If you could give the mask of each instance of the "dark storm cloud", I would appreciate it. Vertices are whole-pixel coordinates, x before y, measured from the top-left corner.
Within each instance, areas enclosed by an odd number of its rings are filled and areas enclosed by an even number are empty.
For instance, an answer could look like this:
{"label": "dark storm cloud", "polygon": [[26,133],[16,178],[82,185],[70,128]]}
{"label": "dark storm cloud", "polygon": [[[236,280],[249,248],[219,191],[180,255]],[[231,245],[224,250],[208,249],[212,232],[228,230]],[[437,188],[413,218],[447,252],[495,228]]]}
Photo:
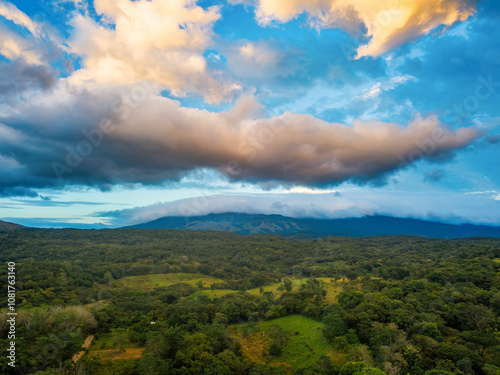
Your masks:
{"label": "dark storm cloud", "polygon": [[487,137],[487,139],[486,139],[489,144],[496,145],[500,143],[500,135],[498,134],[494,135],[492,135]]}
{"label": "dark storm cloud", "polygon": [[53,87],[56,81],[56,76],[52,70],[46,66],[40,65],[32,65],[28,64],[22,59],[18,59],[9,63],[4,62],[0,63],[0,101],[9,101],[10,98],[27,90],[40,89],[47,90]]}
{"label": "dark storm cloud", "polygon": [[[30,188],[26,188],[22,186],[15,186],[11,187],[7,186],[0,186],[0,197],[18,196],[23,197],[30,197],[34,198],[39,196],[37,192]],[[23,181],[19,183],[24,183],[28,181]]]}
{"label": "dark storm cloud", "polygon": [[178,102],[148,92],[144,86],[136,85],[112,89],[71,91],[58,91],[50,97],[43,97],[18,105],[16,112],[0,118],[0,168],[2,172],[1,190],[4,195],[35,194],[31,189],[72,185],[86,185],[108,190],[115,184],[122,183],[156,184],[168,180],[179,180],[188,172],[201,167],[217,169],[232,180],[259,183],[273,181],[287,185],[302,184],[314,186],[334,185],[347,180],[363,183],[384,181],[384,176],[419,159],[439,160],[468,145],[483,133],[473,128],[463,128],[453,131],[443,126],[434,116],[417,118],[404,127],[393,123],[355,121],[353,126],[324,122],[312,116],[289,113],[270,118],[260,115],[262,107],[250,97],[243,98],[228,112],[217,113],[180,106]]}
{"label": "dark storm cloud", "polygon": [[108,203],[99,202],[83,201],[57,201],[44,199],[45,197],[40,196],[41,200],[17,199],[11,199],[11,202],[14,202],[20,205],[25,205],[31,207],[35,206],[52,207],[73,207],[76,205],[89,205],[94,206],[107,205]]}

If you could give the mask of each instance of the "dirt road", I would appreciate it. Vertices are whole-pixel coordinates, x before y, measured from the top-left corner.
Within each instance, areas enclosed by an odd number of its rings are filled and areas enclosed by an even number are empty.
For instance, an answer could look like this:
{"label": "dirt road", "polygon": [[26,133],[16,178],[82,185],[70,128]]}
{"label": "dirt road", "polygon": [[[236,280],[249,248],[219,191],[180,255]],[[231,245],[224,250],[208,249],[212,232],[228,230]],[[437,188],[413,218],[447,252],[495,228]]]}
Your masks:
{"label": "dirt road", "polygon": [[[94,335],[89,335],[85,340],[84,345],[83,343],[82,348],[88,349],[91,345],[92,342],[94,338]],[[84,355],[85,351],[81,351],[77,353],[72,357],[72,361],[75,363]]]}

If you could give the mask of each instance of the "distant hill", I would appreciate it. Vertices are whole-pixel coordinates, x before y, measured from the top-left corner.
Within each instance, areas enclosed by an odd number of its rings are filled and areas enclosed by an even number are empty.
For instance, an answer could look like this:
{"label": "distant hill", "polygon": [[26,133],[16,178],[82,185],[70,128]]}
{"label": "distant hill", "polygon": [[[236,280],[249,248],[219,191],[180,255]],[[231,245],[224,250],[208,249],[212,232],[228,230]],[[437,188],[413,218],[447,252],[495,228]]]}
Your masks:
{"label": "distant hill", "polygon": [[360,218],[336,219],[300,219],[276,215],[269,215],[234,213],[223,213],[200,216],[186,217],[179,216],[165,217],[149,222],[128,227],[129,228],[162,229],[181,229],[227,231],[245,235],[249,234],[270,233],[297,238],[336,236],[360,237],[365,236],[396,235],[412,235],[435,238],[486,237],[500,237],[500,227],[483,226],[466,224],[462,225],[455,225],[412,219],[397,218],[385,216],[371,216]]}
{"label": "distant hill", "polygon": [[26,227],[18,224],[2,221],[0,219],[0,232],[4,232],[9,231],[26,228],[28,227]]}

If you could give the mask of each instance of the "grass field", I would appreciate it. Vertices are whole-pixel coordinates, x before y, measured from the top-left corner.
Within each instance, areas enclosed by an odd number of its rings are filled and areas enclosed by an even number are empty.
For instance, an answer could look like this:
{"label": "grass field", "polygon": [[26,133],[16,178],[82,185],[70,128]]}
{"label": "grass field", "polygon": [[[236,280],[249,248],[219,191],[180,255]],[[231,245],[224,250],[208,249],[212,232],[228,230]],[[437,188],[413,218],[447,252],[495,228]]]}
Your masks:
{"label": "grass field", "polygon": [[[342,285],[340,281],[334,281],[329,278],[316,278],[321,282],[322,282],[327,292],[325,299],[327,303],[332,303],[336,302],[336,298],[342,290]],[[205,295],[210,298],[221,297],[228,294],[238,292],[234,290],[224,289],[215,289],[214,291],[208,290],[199,291],[191,295],[191,298],[195,298],[201,295]],[[278,289],[282,286],[282,283],[275,283],[263,287],[263,292],[272,292],[277,299],[282,295],[283,291]],[[301,285],[305,283],[307,279],[303,278],[304,279],[292,279],[293,291],[297,291],[300,289]],[[260,295],[260,288],[252,288],[245,292],[254,295]]]}
{"label": "grass field", "polygon": [[115,280],[113,284],[113,288],[123,288],[146,291],[161,287],[167,287],[174,284],[183,283],[189,284],[195,286],[201,280],[205,287],[209,287],[213,283],[219,283],[224,281],[214,277],[201,274],[181,273],[170,273],[168,274],[154,274],[148,275],[132,276],[121,279]]}
{"label": "grass field", "polygon": [[[241,344],[243,355],[250,360],[260,363],[275,366],[283,366],[286,370],[301,368],[314,365],[322,355],[328,356],[335,361],[338,356],[333,348],[325,340],[322,333],[323,324],[312,319],[298,315],[292,315],[263,322],[255,326],[248,324],[241,324],[230,326],[231,334],[239,340]],[[282,349],[282,354],[278,357],[271,357],[268,353],[271,341],[268,335],[269,331],[274,324],[280,327],[288,333],[288,339]]]}
{"label": "grass field", "polygon": [[110,333],[104,334],[100,334],[98,338],[94,339],[89,349],[89,357],[98,357],[102,360],[128,360],[140,358],[146,347],[142,347],[137,343],[133,343],[128,340],[126,330],[112,329]]}
{"label": "grass field", "polygon": [[[282,291],[278,290],[279,287],[283,285],[283,283],[275,283],[263,287],[265,293],[266,292],[272,292],[276,298],[280,297],[282,293]],[[291,279],[293,288],[293,290],[298,290],[303,283],[305,283],[305,279]],[[260,288],[254,288],[246,291],[249,293],[255,295],[260,295]]]}
{"label": "grass field", "polygon": [[[205,288],[209,288],[212,283],[221,283],[224,281],[214,277],[201,274],[183,273],[170,273],[168,274],[154,274],[148,275],[132,276],[116,280],[112,283],[114,288],[123,288],[144,291],[148,291],[160,287],[166,287],[180,283],[185,283],[196,287],[198,283],[201,279]],[[327,291],[326,298],[326,303],[334,303],[338,294],[342,291],[342,282],[333,280],[329,278],[316,278],[323,284]],[[238,292],[234,290],[222,289],[215,289],[214,291],[208,290],[199,291],[191,295],[191,299],[205,294],[209,298],[221,297],[227,294]],[[283,291],[279,290],[283,283],[275,283],[263,287],[263,292],[272,292],[277,299],[282,295]],[[301,286],[308,279],[304,278],[302,279],[291,279],[294,292],[299,290]],[[248,293],[254,295],[260,295],[260,288],[254,288],[246,291]]]}
{"label": "grass field", "polygon": [[[316,278],[321,282],[322,282],[327,291],[326,300],[327,303],[334,303],[337,296],[342,290],[341,282],[337,281],[334,281],[329,278]],[[277,283],[262,287],[264,288],[264,292],[272,292],[276,298],[279,298],[282,294],[284,292],[277,289],[283,284],[281,283]],[[306,278],[301,279],[292,279],[293,292],[299,290],[302,284],[306,283]],[[255,288],[247,291],[247,293],[258,295],[260,294],[260,288]]]}
{"label": "grass field", "polygon": [[131,348],[120,351],[114,349],[100,350],[90,351],[89,356],[94,358],[99,357],[102,361],[109,360],[124,360],[137,359],[141,358],[142,354],[146,348]]}
{"label": "grass field", "polygon": [[111,349],[118,350],[120,347],[124,349],[129,348],[137,348],[140,346],[138,344],[130,342],[127,337],[127,331],[123,330],[112,329],[110,333],[100,334],[98,338],[94,339],[89,349],[91,351],[102,350],[106,350]]}
{"label": "grass field", "polygon": [[228,294],[232,293],[236,293],[238,291],[226,289],[216,289],[212,292],[211,290],[204,290],[193,293],[190,297],[191,298],[196,298],[199,296],[203,295],[207,296],[212,299],[217,297],[221,297]]}
{"label": "grass field", "polygon": [[318,278],[319,281],[325,283],[324,285],[326,289],[327,293],[325,299],[327,303],[332,304],[336,302],[336,300],[337,296],[341,293],[343,288],[342,283],[341,281],[333,281],[332,279],[328,278]]}

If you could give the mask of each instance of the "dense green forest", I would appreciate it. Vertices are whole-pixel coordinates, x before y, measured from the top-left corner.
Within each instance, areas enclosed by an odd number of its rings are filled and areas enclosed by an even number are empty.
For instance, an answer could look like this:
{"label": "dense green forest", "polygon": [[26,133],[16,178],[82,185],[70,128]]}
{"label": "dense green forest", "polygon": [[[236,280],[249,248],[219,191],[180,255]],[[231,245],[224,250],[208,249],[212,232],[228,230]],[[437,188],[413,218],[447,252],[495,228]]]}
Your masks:
{"label": "dense green forest", "polygon": [[[443,240],[404,236],[355,238],[333,237],[303,241],[271,235],[242,236],[230,233],[198,231],[122,229],[118,230],[46,230],[28,229],[0,234],[2,308],[8,303],[8,262],[15,262],[16,282],[16,369],[10,367],[5,354],[0,357],[0,374],[148,374],[258,375],[262,374],[411,375],[500,375],[500,239],[477,238]],[[0,311],[0,339],[3,348],[9,348],[7,308]]]}

